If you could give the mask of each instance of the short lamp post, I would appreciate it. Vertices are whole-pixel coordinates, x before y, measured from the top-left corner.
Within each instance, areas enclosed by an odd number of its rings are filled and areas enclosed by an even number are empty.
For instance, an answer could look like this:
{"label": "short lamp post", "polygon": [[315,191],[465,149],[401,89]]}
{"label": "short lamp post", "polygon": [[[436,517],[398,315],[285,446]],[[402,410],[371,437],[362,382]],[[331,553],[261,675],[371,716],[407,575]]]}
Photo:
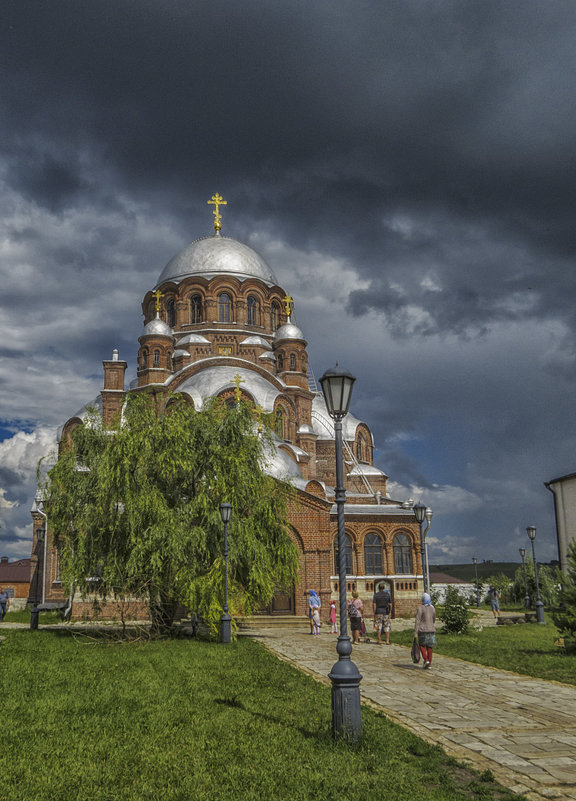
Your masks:
{"label": "short lamp post", "polygon": [[477,608],[480,608],[480,591],[478,579],[477,562],[478,561],[476,557],[472,557],[472,561],[474,565],[475,573],[475,577],[476,599],[476,604]]}
{"label": "short lamp post", "polygon": [[545,624],[544,605],[541,597],[539,583],[538,567],[535,554],[535,547],[534,543],[536,536],[536,527],[530,525],[526,530],[531,541],[534,566],[537,598],[536,603],[536,612],[537,622],[540,624]]}
{"label": "short lamp post", "polygon": [[221,616],[221,643],[226,644],[230,644],[231,640],[231,617],[228,611],[228,524],[231,518],[232,508],[231,504],[227,503],[221,503],[219,508],[222,521],[224,525],[224,596],[223,613]]}
{"label": "short lamp post", "polygon": [[420,545],[424,592],[429,592],[426,567],[425,544],[423,524],[426,514],[426,506],[421,503],[414,505],[413,509],[415,516],[420,528]]}
{"label": "short lamp post", "polygon": [[525,594],[524,602],[526,611],[530,609],[530,603],[531,605],[530,597],[528,589],[528,585],[526,567],[525,559],[526,553],[526,548],[519,548],[519,552],[522,560],[523,572],[524,576]]}
{"label": "short lamp post", "polygon": [[338,661],[334,665],[328,675],[332,682],[332,729],[334,738],[341,737],[351,742],[359,741],[362,732],[360,695],[359,686],[362,677],[357,667],[351,660],[352,646],[347,631],[346,575],[345,523],[344,516],[345,493],[343,467],[343,458],[342,421],[348,412],[353,386],[356,379],[348,372],[337,367],[325,371],[320,381],[328,413],[334,422],[335,440],[336,475],[335,500],[337,508],[339,588],[340,632],[337,642]]}

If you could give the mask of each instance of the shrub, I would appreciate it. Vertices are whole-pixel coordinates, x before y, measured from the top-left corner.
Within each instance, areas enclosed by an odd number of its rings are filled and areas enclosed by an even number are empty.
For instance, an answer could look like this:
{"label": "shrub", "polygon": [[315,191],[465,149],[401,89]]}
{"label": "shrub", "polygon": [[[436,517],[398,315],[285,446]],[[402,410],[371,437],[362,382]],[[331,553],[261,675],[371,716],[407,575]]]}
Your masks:
{"label": "shrub", "polygon": [[449,586],[447,592],[444,606],[444,610],[441,619],[444,624],[444,631],[451,633],[466,633],[468,626],[468,602],[466,598],[460,594],[455,586]]}
{"label": "shrub", "polygon": [[561,635],[566,638],[571,640],[576,639],[576,539],[570,543],[568,550],[568,569],[567,573],[563,578],[563,583],[562,588],[559,593],[559,607],[551,612],[551,616]]}

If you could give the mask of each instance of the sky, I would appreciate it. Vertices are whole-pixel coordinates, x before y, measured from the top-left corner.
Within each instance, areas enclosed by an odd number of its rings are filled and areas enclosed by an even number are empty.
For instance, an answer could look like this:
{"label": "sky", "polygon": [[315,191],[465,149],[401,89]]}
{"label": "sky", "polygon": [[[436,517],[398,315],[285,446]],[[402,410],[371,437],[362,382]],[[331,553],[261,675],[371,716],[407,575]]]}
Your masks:
{"label": "sky", "polygon": [[431,563],[519,559],[518,547],[529,547],[525,526],[536,525],[538,559],[557,559],[553,499],[543,482],[576,470],[575,370],[576,140],[576,4],[570,0],[477,0],[284,0],[280,4],[253,0],[3,0],[0,30],[0,527],[0,553],[14,559],[30,555],[31,517],[38,460],[54,452],[57,428],[102,389],[102,363],[117,347],[132,379],[142,325],[141,302],[169,260],[194,239],[212,232],[210,198],[215,191],[224,196],[223,233],[249,244],[267,260],[280,283],[295,299],[295,317],[307,339],[311,363],[317,378],[337,361],[357,377],[351,409],[373,429],[376,462],[389,476],[389,495],[422,501],[434,510],[429,542]]}

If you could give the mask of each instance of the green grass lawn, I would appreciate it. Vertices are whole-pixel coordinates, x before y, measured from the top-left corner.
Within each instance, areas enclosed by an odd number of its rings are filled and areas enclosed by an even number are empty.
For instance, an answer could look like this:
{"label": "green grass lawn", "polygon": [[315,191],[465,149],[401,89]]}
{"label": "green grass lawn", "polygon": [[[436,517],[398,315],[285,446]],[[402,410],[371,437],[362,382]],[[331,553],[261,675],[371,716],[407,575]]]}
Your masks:
{"label": "green grass lawn", "polygon": [[[15,611],[8,611],[5,616],[4,620],[7,622],[30,624],[30,609],[27,609]],[[39,621],[41,625],[61,622],[61,617],[57,611],[52,611],[48,612],[42,612],[40,615]]]}
{"label": "green grass lawn", "polygon": [[[557,628],[549,621],[546,625],[532,624],[488,627],[479,632],[472,629],[464,635],[437,633],[437,642],[436,653],[511,671],[539,678],[572,684],[576,684],[576,655],[566,654],[563,649],[554,645],[554,641],[559,637]],[[413,630],[399,632],[391,631],[391,641],[398,644],[412,645]],[[439,630],[442,623],[437,623]]]}
{"label": "green grass lawn", "polygon": [[0,648],[0,682],[2,741],[0,752],[0,801],[105,801],[186,800],[331,801],[449,801],[461,800],[504,801],[519,797],[493,783],[490,774],[480,776],[463,767],[442,752],[368,708],[363,708],[363,739],[355,748],[330,737],[330,690],[271,655],[259,644],[243,638],[231,646],[186,640],[121,643],[62,632],[3,629],[5,639]]}

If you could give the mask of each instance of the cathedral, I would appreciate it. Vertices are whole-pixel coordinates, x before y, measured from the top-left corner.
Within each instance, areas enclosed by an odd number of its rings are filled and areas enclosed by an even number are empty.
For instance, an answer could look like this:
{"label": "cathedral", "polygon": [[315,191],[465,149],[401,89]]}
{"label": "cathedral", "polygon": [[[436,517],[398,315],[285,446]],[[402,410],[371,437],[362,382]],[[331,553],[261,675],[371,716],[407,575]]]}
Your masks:
{"label": "cathedral", "polygon": [[[241,398],[253,404],[256,421],[264,413],[274,420],[273,446],[266,454],[265,470],[279,480],[290,482],[297,492],[289,510],[290,531],[300,555],[300,573],[295,587],[280,588],[263,615],[306,615],[308,589],[316,589],[326,610],[331,598],[338,599],[336,531],[334,428],[308,362],[307,340],[295,321],[293,301],[264,259],[248,246],[221,233],[223,198],[216,193],[208,203],[214,205],[214,234],[195,240],[166,264],[153,288],[145,294],[142,305],[144,324],[138,347],[136,379],[125,388],[126,361],[121,360],[116,350],[105,362],[102,393],[66,422],[59,433],[62,443],[83,420],[89,408],[97,407],[106,425],[120,412],[127,392],[153,391],[160,403],[172,393],[180,393],[198,410],[207,398],[218,397],[233,404]],[[370,611],[375,585],[383,581],[392,595],[394,616],[414,614],[423,586],[419,531],[411,501],[394,501],[387,495],[387,476],[373,464],[373,439],[369,426],[349,413],[343,422],[346,504],[345,508],[347,591],[357,591]],[[46,516],[38,498],[32,509],[33,533],[31,594],[47,603],[65,600],[59,577],[58,556],[49,526],[43,538]],[[81,616],[83,603],[74,603],[73,617]]]}

